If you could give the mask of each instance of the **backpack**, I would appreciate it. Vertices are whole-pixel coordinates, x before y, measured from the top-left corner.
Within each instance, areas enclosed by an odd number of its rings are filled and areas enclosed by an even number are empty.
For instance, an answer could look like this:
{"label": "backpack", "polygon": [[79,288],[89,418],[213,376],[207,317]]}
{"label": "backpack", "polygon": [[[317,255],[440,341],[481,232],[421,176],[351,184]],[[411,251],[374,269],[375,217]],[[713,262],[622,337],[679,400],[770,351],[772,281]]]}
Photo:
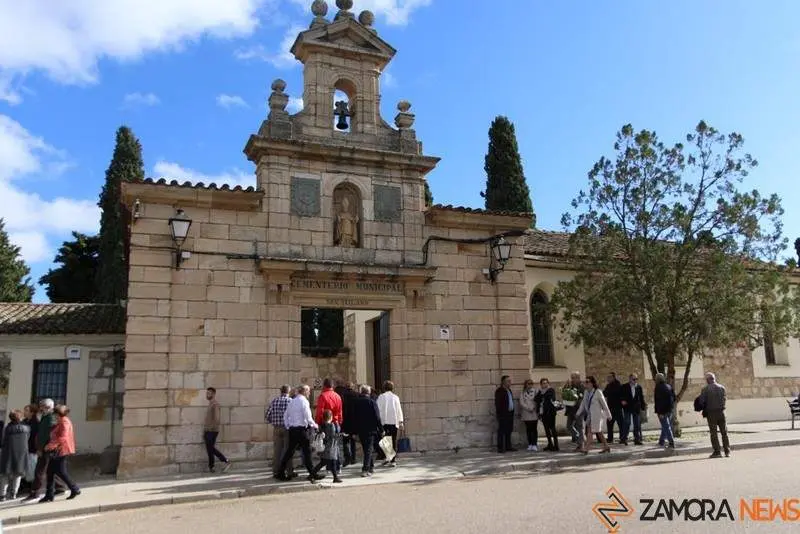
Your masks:
{"label": "backpack", "polygon": [[703,402],[702,395],[699,396],[694,399],[694,411],[699,412],[703,412],[705,407]]}

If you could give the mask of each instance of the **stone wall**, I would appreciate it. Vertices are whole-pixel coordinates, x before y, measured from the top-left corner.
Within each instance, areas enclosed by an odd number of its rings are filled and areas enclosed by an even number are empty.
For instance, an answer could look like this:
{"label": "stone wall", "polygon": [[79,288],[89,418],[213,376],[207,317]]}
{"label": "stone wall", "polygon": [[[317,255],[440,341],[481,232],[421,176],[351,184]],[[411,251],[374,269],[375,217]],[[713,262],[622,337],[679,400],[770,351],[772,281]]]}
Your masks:
{"label": "stone wall", "polygon": [[89,351],[89,370],[87,388],[87,402],[86,421],[111,421],[112,417],[116,420],[122,420],[124,392],[124,371],[121,367],[117,368],[114,351]]}

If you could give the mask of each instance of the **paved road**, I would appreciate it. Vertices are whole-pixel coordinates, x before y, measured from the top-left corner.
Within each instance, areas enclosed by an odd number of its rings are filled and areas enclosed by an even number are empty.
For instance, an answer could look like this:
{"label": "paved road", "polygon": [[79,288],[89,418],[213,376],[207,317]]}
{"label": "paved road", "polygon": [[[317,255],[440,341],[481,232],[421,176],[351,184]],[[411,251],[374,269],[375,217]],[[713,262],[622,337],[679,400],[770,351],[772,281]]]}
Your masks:
{"label": "paved road", "polygon": [[[62,534],[149,534],[156,531],[175,534],[222,533],[232,532],[340,534],[369,530],[389,534],[413,534],[425,532],[467,534],[492,532],[498,529],[509,532],[607,533],[592,511],[593,504],[605,499],[605,492],[613,484],[635,508],[633,516],[620,519],[621,532],[746,532],[799,532],[800,522],[756,523],[739,521],[739,497],[800,498],[800,446],[738,452],[728,459],[708,459],[704,456],[691,456],[663,461],[650,461],[627,467],[600,466],[571,469],[559,473],[534,475],[523,473],[513,475],[367,487],[346,488],[346,483],[333,490],[188,505],[160,507],[134,511],[111,513],[50,523],[47,527]],[[639,517],[645,506],[639,501],[643,498],[673,498],[728,499],[735,521],[686,521],[682,518],[671,521],[640,522]],[[44,524],[8,526],[5,531],[26,534],[41,531]],[[695,515],[698,505],[691,505],[690,513]],[[800,516],[800,500],[796,506]]]}

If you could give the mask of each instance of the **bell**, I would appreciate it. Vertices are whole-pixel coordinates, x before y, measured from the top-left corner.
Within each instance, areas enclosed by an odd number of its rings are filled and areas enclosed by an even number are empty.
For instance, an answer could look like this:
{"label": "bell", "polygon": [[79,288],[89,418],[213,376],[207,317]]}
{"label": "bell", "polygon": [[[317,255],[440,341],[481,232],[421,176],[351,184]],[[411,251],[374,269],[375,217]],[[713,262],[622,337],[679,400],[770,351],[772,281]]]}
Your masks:
{"label": "bell", "polygon": [[346,117],[344,114],[340,114],[339,116],[338,114],[338,120],[336,126],[337,129],[343,131],[348,129],[349,127]]}

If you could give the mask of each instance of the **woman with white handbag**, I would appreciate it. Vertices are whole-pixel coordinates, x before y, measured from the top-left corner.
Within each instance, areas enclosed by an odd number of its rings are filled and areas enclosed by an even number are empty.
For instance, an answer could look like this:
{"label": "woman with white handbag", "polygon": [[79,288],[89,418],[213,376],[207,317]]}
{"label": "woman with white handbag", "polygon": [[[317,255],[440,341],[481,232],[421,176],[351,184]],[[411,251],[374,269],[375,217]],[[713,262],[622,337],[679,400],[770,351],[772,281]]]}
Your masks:
{"label": "woman with white handbag", "polygon": [[587,455],[593,441],[593,436],[600,440],[603,446],[601,453],[609,453],[610,449],[604,433],[606,429],[607,421],[611,419],[612,415],[604,396],[598,385],[594,376],[587,376],[584,382],[585,386],[585,390],[583,399],[576,415],[585,419],[585,427],[586,431],[584,445],[581,451]]}

